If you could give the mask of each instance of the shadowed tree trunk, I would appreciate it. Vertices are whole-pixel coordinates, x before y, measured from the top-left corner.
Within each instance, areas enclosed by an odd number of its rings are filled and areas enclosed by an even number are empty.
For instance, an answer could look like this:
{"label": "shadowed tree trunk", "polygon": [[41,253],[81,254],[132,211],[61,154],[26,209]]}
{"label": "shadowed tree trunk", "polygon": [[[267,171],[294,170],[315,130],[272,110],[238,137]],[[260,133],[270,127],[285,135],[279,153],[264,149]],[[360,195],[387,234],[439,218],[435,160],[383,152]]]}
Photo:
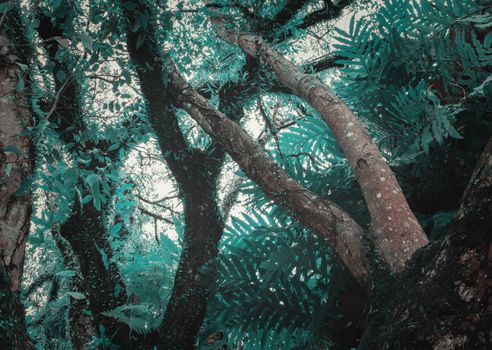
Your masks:
{"label": "shadowed tree trunk", "polygon": [[[68,314],[70,325],[69,333],[72,344],[75,350],[82,350],[87,349],[87,345],[92,339],[94,332],[92,318],[90,314],[88,300],[71,298]],[[74,271],[75,275],[71,278],[70,285],[70,290],[84,294],[86,290],[79,262],[68,241],[61,237],[58,232],[53,232],[54,239],[63,259],[63,263],[66,269]]]}
{"label": "shadowed tree trunk", "polygon": [[[126,288],[116,264],[112,259],[111,248],[107,239],[107,232],[102,220],[103,212],[97,209],[90,203],[86,204],[82,209],[78,200],[75,200],[71,215],[66,222],[61,225],[60,233],[63,238],[67,239],[79,260],[81,273],[84,278],[84,287],[96,327],[104,326],[104,334],[110,338],[114,337],[113,342],[126,345],[128,334],[126,329],[120,336],[121,328],[127,328],[119,324],[113,319],[103,315],[102,313],[123,305],[127,302]],[[101,333],[101,328],[96,330]]]}
{"label": "shadowed tree trunk", "polygon": [[[224,150],[213,143],[207,150],[203,151],[190,147],[184,138],[169,100],[165,77],[166,72],[163,68],[162,55],[158,49],[159,45],[152,24],[138,31],[133,31],[132,26],[142,13],[151,13],[145,2],[122,1],[122,9],[126,18],[126,31],[129,55],[136,67],[144,99],[146,100],[149,121],[155,132],[164,158],[183,195],[185,218],[185,229],[183,247],[178,268],[176,272],[173,289],[159,332],[161,343],[155,345],[160,349],[192,349],[196,347],[197,336],[205,315],[208,296],[208,286],[201,284],[198,277],[200,268],[218,255],[217,246],[223,231],[223,220],[217,205],[216,184],[224,157]],[[141,45],[137,45],[140,36],[144,34],[145,39]]]}
{"label": "shadowed tree trunk", "polygon": [[185,200],[184,206],[185,214],[185,238],[180,260],[174,283],[171,297],[167,307],[164,319],[159,331],[163,342],[162,348],[169,349],[193,349],[196,345],[196,338],[204,320],[208,297],[208,286],[201,283],[199,276],[199,270],[218,254],[218,242],[223,231],[223,221],[216,200],[216,191],[215,184],[217,177],[210,178],[205,171],[199,178],[195,175],[198,180],[194,189],[188,189],[189,193]]}
{"label": "shadowed tree trunk", "polygon": [[26,78],[20,68],[19,63],[27,65],[26,57],[20,58],[13,48],[13,44],[18,42],[23,33],[14,31],[18,24],[13,22],[19,19],[15,15],[9,14],[10,19],[3,22],[0,31],[0,349],[32,349],[27,332],[23,306],[20,299],[20,291],[26,243],[29,231],[32,206],[32,199],[30,190],[24,191],[20,187],[33,172],[34,168],[34,148],[28,137],[22,134],[28,127],[32,126],[32,119],[24,89],[24,83]]}
{"label": "shadowed tree trunk", "polygon": [[492,138],[485,149],[477,165],[466,190],[458,213],[446,237],[427,246],[415,254],[408,267],[395,283],[375,294],[368,316],[366,328],[360,347],[362,349],[486,349],[492,346],[492,226],[490,222],[492,215]]}
{"label": "shadowed tree trunk", "polygon": [[[142,344],[143,338],[151,342],[152,335],[141,337],[135,333],[131,333],[128,325],[121,323],[114,319],[103,314],[127,303],[126,286],[120,274],[117,264],[112,259],[113,253],[108,237],[107,227],[104,221],[106,211],[97,208],[92,200],[82,207],[79,199],[75,196],[71,215],[60,227],[59,234],[69,242],[72,249],[79,262],[80,270],[83,280],[83,293],[87,296],[94,323],[94,329],[97,334],[106,336],[115,344],[125,349]],[[88,154],[97,149],[104,153],[113,163],[118,162],[119,148],[109,152],[110,143],[102,141],[98,143],[90,142],[83,143],[77,142],[74,135],[87,129],[83,118],[80,103],[80,89],[79,82],[72,76],[69,64],[70,57],[61,59],[65,55],[60,54],[64,49],[54,37],[62,38],[71,34],[74,13],[67,13],[63,18],[59,18],[54,23],[49,17],[40,13],[40,24],[38,30],[40,37],[44,40],[49,58],[53,62],[54,68],[53,74],[56,78],[60,74],[68,78],[63,82],[55,78],[55,86],[58,97],[57,105],[53,112],[52,118],[59,121],[56,127],[61,139],[67,144],[71,144],[71,151],[83,154]],[[79,164],[80,169],[96,173],[98,168],[103,168],[107,166],[106,160],[100,161],[92,158],[88,165]],[[84,327],[80,328],[80,320],[75,316],[80,315],[80,310],[69,310],[71,328],[84,330]],[[76,185],[81,191],[82,198],[90,193],[80,178]],[[123,140],[120,147],[126,144]],[[82,334],[78,335],[82,338],[86,337]]]}

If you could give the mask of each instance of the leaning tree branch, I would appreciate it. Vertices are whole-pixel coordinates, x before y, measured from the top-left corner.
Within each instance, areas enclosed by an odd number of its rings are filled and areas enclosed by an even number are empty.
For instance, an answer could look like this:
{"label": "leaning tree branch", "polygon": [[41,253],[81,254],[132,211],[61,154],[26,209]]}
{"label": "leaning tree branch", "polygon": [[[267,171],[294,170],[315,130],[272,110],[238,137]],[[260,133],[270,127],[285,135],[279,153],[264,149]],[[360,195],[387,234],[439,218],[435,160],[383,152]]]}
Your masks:
{"label": "leaning tree branch", "polygon": [[313,193],[288,176],[286,172],[267,156],[255,141],[237,124],[215,109],[196,91],[182,78],[173,63],[169,59],[169,70],[170,84],[174,92],[173,103],[178,107],[184,108],[190,115],[208,134],[219,142],[252,180],[256,182],[270,198],[288,212],[294,214],[301,223],[312,229],[319,235],[325,239],[334,250],[336,254],[362,286],[368,291],[369,285],[369,277],[362,244],[364,231],[345,211],[335,204]]}
{"label": "leaning tree branch", "polygon": [[239,33],[225,28],[223,18],[219,17],[211,17],[211,21],[218,35],[229,43],[239,46],[247,55],[257,59],[265,65],[270,71],[274,72],[279,82],[286,86],[294,93],[312,105],[317,110],[333,132],[340,146],[344,152],[361,187],[372,219],[371,229],[376,245],[384,261],[388,264],[391,271],[396,273],[401,271],[415,251],[428,243],[427,237],[409,206],[393,173],[365,128],[355,114],[323,83],[316,76],[305,73],[280,54],[272,49],[257,36],[246,33]]}

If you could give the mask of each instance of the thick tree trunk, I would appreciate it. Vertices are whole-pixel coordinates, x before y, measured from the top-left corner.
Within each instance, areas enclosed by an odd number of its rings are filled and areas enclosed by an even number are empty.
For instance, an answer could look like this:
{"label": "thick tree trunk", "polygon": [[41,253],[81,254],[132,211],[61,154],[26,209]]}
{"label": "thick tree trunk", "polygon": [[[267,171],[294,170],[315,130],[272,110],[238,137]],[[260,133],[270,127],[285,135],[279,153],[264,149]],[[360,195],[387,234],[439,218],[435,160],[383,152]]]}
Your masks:
{"label": "thick tree trunk", "polygon": [[419,251],[412,259],[408,267],[394,284],[376,294],[371,306],[363,339],[359,348],[380,350],[389,349],[490,349],[492,344],[492,228],[491,221],[492,215],[492,139],[480,159],[466,191],[459,211],[447,237],[433,243]]}
{"label": "thick tree trunk", "polygon": [[[84,350],[88,348],[88,344],[92,339],[92,337],[95,333],[90,312],[89,304],[87,299],[79,299],[71,298],[70,303],[68,319],[69,325],[69,333],[72,345],[75,350]],[[57,246],[61,253],[63,259],[64,267],[75,272],[75,276],[72,277],[70,284],[70,290],[84,294],[86,293],[86,290],[84,280],[78,260],[74,253],[72,248],[67,240],[60,236],[58,232],[52,232]]]}
{"label": "thick tree trunk", "polygon": [[200,269],[218,254],[218,244],[223,231],[223,223],[215,198],[215,178],[207,179],[207,174],[203,174],[202,181],[198,181],[193,191],[186,197],[185,206],[185,239],[180,261],[176,274],[172,294],[168,304],[164,320],[160,328],[161,338],[164,345],[160,348],[169,349],[195,349],[198,331],[202,325],[209,296],[208,291],[209,286],[201,282],[199,275]]}
{"label": "thick tree trunk", "polygon": [[[108,237],[107,228],[104,221],[105,211],[97,209],[92,201],[81,207],[80,203],[76,197],[69,219],[60,226],[60,235],[68,241],[79,262],[80,269],[83,279],[83,287],[94,322],[93,323],[95,333],[108,337],[115,344],[124,349],[131,348],[151,341],[155,335],[142,336],[130,332],[130,328],[125,324],[102,314],[127,303],[126,287],[116,263],[112,261],[113,252]],[[57,107],[54,111],[53,116],[60,121],[57,127],[60,137],[66,144],[72,143],[72,152],[87,153],[96,149],[104,151],[114,164],[118,161],[118,150],[108,152],[109,143],[102,141],[97,144],[93,142],[80,143],[75,140],[74,135],[86,129],[80,105],[80,88],[79,83],[71,74],[70,55],[63,60],[58,57],[65,57],[59,54],[65,49],[52,37],[63,37],[66,30],[69,33],[72,29],[73,13],[67,13],[65,17],[58,19],[54,26],[49,17],[40,13],[40,23],[38,30],[40,37],[44,40],[49,57],[54,66],[54,76],[61,72],[68,77],[66,83],[55,80],[56,89],[59,94]],[[80,314],[82,305],[73,303],[69,313],[76,328],[84,333],[77,334],[72,340],[79,344],[87,336],[85,322]],[[97,172],[98,167],[109,165],[92,160],[88,166],[78,165],[85,170]],[[129,140],[121,141],[121,147],[126,144]],[[78,183],[79,188],[84,188],[84,184]],[[89,193],[82,193],[83,197]]]}
{"label": "thick tree trunk", "polygon": [[306,74],[277,52],[273,50],[257,36],[238,33],[233,30],[225,29],[222,18],[212,18],[212,22],[219,36],[229,42],[238,46],[247,54],[259,60],[269,69],[274,72],[279,81],[313,106],[332,130],[341,148],[345,154],[360,185],[371,216],[371,231],[374,237],[377,248],[383,259],[388,265],[392,272],[398,272],[402,270],[415,251],[428,243],[427,238],[419,223],[410,208],[394,175],[372,139],[357,117],[332,91],[315,76]]}
{"label": "thick tree trunk", "polygon": [[24,309],[19,296],[21,283],[26,243],[30,225],[30,219],[32,208],[32,200],[30,190],[23,193],[18,192],[26,178],[32,174],[34,169],[33,152],[33,147],[27,136],[20,135],[28,127],[33,125],[26,97],[23,92],[23,75],[17,63],[22,63],[13,51],[7,34],[0,29],[0,349],[26,349],[31,347],[27,333],[24,315]]}
{"label": "thick tree trunk", "polygon": [[[91,201],[81,208],[78,200],[76,200],[72,209],[72,215],[60,226],[60,235],[69,242],[72,249],[79,261],[80,271],[83,278],[83,286],[79,286],[87,298],[93,320],[92,325],[95,333],[101,336],[105,336],[121,349],[132,349],[140,347],[148,347],[157,340],[157,333],[150,333],[146,335],[140,335],[131,331],[128,325],[103,314],[113,309],[127,304],[128,300],[125,283],[120,274],[117,264],[112,258],[113,253],[108,239],[108,235],[104,221],[105,212],[98,210]],[[73,303],[69,312],[71,325],[77,327],[71,331],[72,335],[78,329],[83,333],[79,333],[71,340],[83,347],[82,341],[87,338],[87,327],[89,326],[83,316],[84,305],[80,303]]]}
{"label": "thick tree trunk", "polygon": [[[104,213],[96,209],[92,201],[80,208],[80,203],[76,199],[70,218],[60,226],[60,235],[69,242],[80,263],[80,270],[84,280],[83,288],[91,310],[96,330],[99,334],[103,333],[115,343],[120,346],[124,346],[130,342],[128,326],[102,314],[127,303],[126,287],[121,277],[117,265],[112,259],[112,250],[107,239],[107,232],[102,219]],[[71,310],[71,315],[77,310]]]}
{"label": "thick tree trunk", "polygon": [[363,250],[364,231],[348,214],[335,204],[314,194],[289,177],[285,171],[271,160],[252,138],[236,123],[230,120],[216,110],[198,93],[186,83],[172,63],[169,61],[169,76],[172,89],[177,95],[173,96],[173,101],[177,106],[185,109],[209,135],[221,144],[251,179],[255,181],[271,199],[288,211],[296,216],[299,221],[326,239],[341,260],[356,279],[367,291],[370,285],[368,272]]}
{"label": "thick tree trunk", "polygon": [[[199,283],[199,269],[218,255],[217,247],[223,231],[223,222],[217,203],[216,184],[225,153],[219,146],[209,153],[190,147],[184,139],[168,96],[169,88],[165,79],[165,72],[154,29],[151,23],[139,31],[132,31],[132,23],[139,20],[138,15],[151,11],[145,2],[140,2],[137,9],[129,10],[136,3],[123,1],[122,8],[126,18],[128,51],[131,59],[135,64],[143,95],[147,103],[150,124],[155,131],[162,154],[184,196],[185,234],[181,256],[174,282],[172,294],[165,313],[163,322],[159,328],[160,344],[156,344],[156,348],[174,350],[195,348],[199,331],[204,319],[208,298],[208,286]],[[146,38],[138,45],[140,35]]]}

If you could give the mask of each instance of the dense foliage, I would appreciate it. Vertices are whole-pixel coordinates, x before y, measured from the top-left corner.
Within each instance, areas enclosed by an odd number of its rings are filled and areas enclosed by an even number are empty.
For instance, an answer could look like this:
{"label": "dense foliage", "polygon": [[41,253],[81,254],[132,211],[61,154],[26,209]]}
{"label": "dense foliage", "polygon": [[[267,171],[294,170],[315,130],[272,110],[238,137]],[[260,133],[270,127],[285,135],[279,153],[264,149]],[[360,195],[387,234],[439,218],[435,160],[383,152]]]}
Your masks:
{"label": "dense foliage", "polygon": [[[137,49],[151,42],[163,63],[170,56],[188,81],[230,118],[240,122],[290,175],[311,190],[340,204],[361,223],[370,223],[359,186],[332,133],[313,108],[278,84],[269,72],[246,57],[240,49],[219,39],[207,19],[211,7],[199,1],[150,1],[144,11],[137,1],[57,1],[0,2],[0,13],[18,18],[30,43],[31,66],[22,65],[18,89],[30,91],[30,103],[35,125],[24,132],[35,140],[37,171],[23,186],[34,191],[35,200],[24,271],[22,296],[26,309],[28,331],[37,349],[73,349],[73,310],[80,310],[81,319],[91,320],[80,254],[62,231],[75,215],[90,217],[81,231],[95,225],[100,231],[92,240],[114,289],[109,289],[108,305],[114,306],[101,314],[129,326],[131,333],[146,336],[162,324],[185,240],[185,194],[167,158],[181,155],[163,152],[149,117],[151,107],[141,88],[137,61],[129,56],[126,26],[137,36]],[[480,153],[492,132],[492,7],[487,0],[355,1],[305,1],[296,8],[295,1],[244,1],[239,4],[223,0],[213,3],[245,30],[261,34],[271,45],[311,73],[319,75],[358,114],[397,175],[412,208],[432,240],[445,234]],[[241,349],[349,348],[357,344],[364,316],[343,306],[345,300],[354,305],[365,302],[354,289],[354,282],[323,241],[273,203],[220,149],[185,112],[176,110],[177,121],[190,154],[223,159],[216,196],[225,224],[218,255],[201,268],[199,283],[207,287],[210,297],[199,339],[200,349],[219,349],[223,346]],[[102,320],[97,331],[87,326],[91,348],[113,348]],[[129,23],[123,12],[131,11],[137,20]],[[285,15],[285,4],[291,5],[292,13]],[[314,19],[319,12],[324,20]]]}

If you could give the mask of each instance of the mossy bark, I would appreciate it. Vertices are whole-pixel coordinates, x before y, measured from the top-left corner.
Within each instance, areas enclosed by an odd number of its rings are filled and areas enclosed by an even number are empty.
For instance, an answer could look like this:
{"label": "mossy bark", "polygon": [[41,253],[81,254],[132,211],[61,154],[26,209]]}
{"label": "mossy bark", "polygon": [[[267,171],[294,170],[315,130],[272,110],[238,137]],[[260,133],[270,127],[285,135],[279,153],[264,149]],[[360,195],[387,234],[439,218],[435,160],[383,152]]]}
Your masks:
{"label": "mossy bark", "polygon": [[398,279],[375,292],[368,315],[365,331],[359,349],[489,349],[492,342],[492,227],[490,221],[492,217],[492,141],[490,141],[480,159],[463,198],[461,206],[448,235],[444,238],[429,245],[416,253],[407,268]]}

